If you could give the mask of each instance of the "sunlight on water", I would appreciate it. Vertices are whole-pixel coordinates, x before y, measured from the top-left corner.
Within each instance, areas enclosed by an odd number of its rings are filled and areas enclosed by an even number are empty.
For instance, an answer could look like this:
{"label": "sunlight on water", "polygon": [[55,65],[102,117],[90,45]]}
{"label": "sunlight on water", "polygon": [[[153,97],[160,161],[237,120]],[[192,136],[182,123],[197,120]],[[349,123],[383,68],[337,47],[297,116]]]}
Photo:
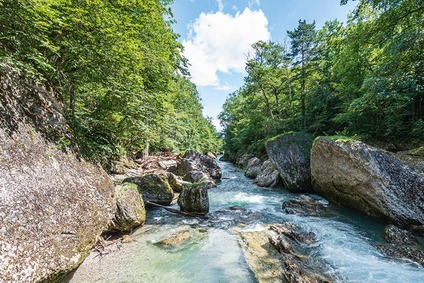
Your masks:
{"label": "sunlight on water", "polygon": [[[317,241],[310,249],[310,260],[338,282],[356,282],[407,283],[424,282],[424,269],[413,263],[397,261],[385,257],[374,247],[375,241],[381,241],[380,237],[384,224],[358,214],[335,208],[329,210],[333,213],[327,217],[313,217],[285,214],[281,208],[282,202],[298,196],[281,189],[266,189],[255,186],[250,179],[245,178],[242,171],[227,163],[221,162],[224,178],[217,187],[209,190],[210,204],[209,219],[188,218],[159,209],[148,210],[147,225],[133,235],[135,241],[125,245],[111,256],[106,256],[100,261],[91,257],[75,274],[71,282],[231,282],[256,282],[248,268],[237,240],[237,235],[231,232],[232,228],[248,231],[259,231],[264,229],[265,225],[279,222],[290,221],[294,223],[306,232],[315,232]],[[162,248],[155,243],[183,229],[189,230],[191,238],[176,248]]]}

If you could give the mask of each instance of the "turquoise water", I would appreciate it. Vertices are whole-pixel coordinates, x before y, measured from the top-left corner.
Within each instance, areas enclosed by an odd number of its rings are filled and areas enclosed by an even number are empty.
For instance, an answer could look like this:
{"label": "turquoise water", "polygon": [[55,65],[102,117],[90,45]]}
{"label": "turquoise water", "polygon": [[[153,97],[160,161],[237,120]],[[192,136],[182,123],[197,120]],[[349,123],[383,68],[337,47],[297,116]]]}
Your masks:
{"label": "turquoise water", "polygon": [[[315,233],[318,241],[309,248],[311,261],[338,282],[424,282],[424,269],[415,263],[390,259],[381,254],[373,245],[381,241],[380,236],[385,224],[351,211],[336,207],[329,206],[329,217],[311,217],[285,214],[281,208],[282,202],[298,196],[282,189],[270,189],[260,188],[252,184],[252,180],[245,178],[241,170],[228,163],[220,162],[224,178],[217,187],[209,190],[210,212],[207,219],[188,218],[159,209],[148,210],[147,226],[133,234],[135,241],[125,245],[117,252],[100,260],[91,258],[76,272],[70,282],[252,282],[256,282],[245,261],[238,243],[237,233],[232,233],[233,228],[249,230],[261,230],[267,224],[287,221],[291,221],[305,231]],[[168,249],[154,245],[160,240],[181,230],[190,230],[191,239],[176,248]],[[319,200],[327,204],[323,198]]]}

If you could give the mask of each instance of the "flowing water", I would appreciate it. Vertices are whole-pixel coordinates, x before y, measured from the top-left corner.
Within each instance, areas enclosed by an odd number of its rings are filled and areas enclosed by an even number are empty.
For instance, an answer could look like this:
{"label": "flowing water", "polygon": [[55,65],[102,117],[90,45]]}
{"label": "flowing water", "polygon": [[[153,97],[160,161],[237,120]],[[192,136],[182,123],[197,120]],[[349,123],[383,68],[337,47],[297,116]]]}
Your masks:
{"label": "flowing water", "polygon": [[[241,170],[228,163],[220,162],[223,172],[223,179],[217,187],[209,190],[210,210],[208,219],[188,218],[159,209],[148,210],[146,225],[132,235],[133,242],[123,245],[120,250],[104,257],[90,256],[71,278],[69,282],[166,282],[170,283],[187,282],[257,282],[248,267],[238,242],[238,235],[232,230],[262,230],[266,224],[291,221],[306,232],[310,231],[316,234],[317,241],[310,250],[310,260],[338,282],[424,282],[424,269],[415,263],[387,258],[373,245],[382,241],[380,236],[385,224],[366,217],[360,214],[337,207],[329,206],[330,214],[325,217],[318,217],[287,215],[281,208],[282,202],[298,196],[281,189],[270,189],[260,188],[252,184],[252,180],[246,178]],[[165,248],[155,244],[160,240],[182,230],[190,230],[191,239],[174,248]],[[319,199],[325,204],[325,200]]]}

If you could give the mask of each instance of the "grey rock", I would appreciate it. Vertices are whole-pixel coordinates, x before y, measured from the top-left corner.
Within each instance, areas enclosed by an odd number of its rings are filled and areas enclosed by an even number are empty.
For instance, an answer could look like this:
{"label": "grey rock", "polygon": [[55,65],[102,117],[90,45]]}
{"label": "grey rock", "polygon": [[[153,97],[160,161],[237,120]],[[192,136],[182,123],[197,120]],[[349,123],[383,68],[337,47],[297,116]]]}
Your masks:
{"label": "grey rock", "polygon": [[311,182],[310,163],[310,148],[311,150],[313,140],[309,135],[302,133],[288,133],[276,137],[266,142],[266,148],[268,156],[279,172],[283,183],[286,188],[292,191],[299,192],[308,192],[312,190]]}
{"label": "grey rock", "polygon": [[205,214],[209,212],[209,208],[208,187],[206,186],[184,186],[184,187],[178,198],[178,204],[181,210],[187,212],[202,214]]}
{"label": "grey rock", "polygon": [[61,277],[75,268],[84,260],[95,243],[97,237],[106,230],[115,212],[113,197],[113,184],[103,169],[82,160],[69,151],[51,142],[66,133],[65,122],[61,108],[51,92],[24,77],[5,70],[0,63],[0,277],[2,282],[20,282],[59,281]]}
{"label": "grey rock", "polygon": [[347,206],[360,211],[370,216],[386,218],[402,226],[415,225],[422,225],[424,221],[424,176],[420,175],[415,169],[406,162],[386,151],[371,147],[361,142],[353,140],[321,137],[316,139],[312,150],[311,165],[313,186],[315,191],[331,202]]}
{"label": "grey rock", "polygon": [[394,225],[390,224],[384,230],[382,236],[387,242],[387,244],[382,244],[376,245],[380,250],[387,255],[394,258],[411,260],[418,263],[424,267],[424,253],[421,249],[416,238],[412,234],[411,232],[402,229]]}
{"label": "grey rock", "polygon": [[256,178],[257,176],[260,172],[262,164],[261,160],[256,157],[252,157],[248,162],[246,166],[245,172],[245,176],[251,178]]}
{"label": "grey rock", "polygon": [[236,165],[243,169],[245,169],[250,159],[254,158],[255,156],[253,154],[245,153],[246,154],[242,154],[236,161]]}
{"label": "grey rock", "polygon": [[294,214],[314,216],[318,216],[323,215],[326,211],[326,207],[321,203],[317,200],[305,195],[302,195],[294,199],[284,202],[282,206],[285,212],[289,214]]}
{"label": "grey rock", "polygon": [[126,178],[123,182],[135,183],[138,187],[138,191],[142,194],[144,201],[147,201],[163,205],[170,205],[173,199],[174,194],[172,189],[168,181],[167,176],[156,174],[149,174],[139,177],[134,177]]}
{"label": "grey rock", "polygon": [[254,181],[254,183],[261,187],[277,187],[281,186],[281,180],[280,175],[278,171],[275,167],[270,160],[266,160],[262,165],[259,172]]}
{"label": "grey rock", "polygon": [[136,184],[130,183],[124,183],[119,185],[115,186],[115,192],[114,197],[116,202],[117,208],[115,215],[110,226],[109,230],[126,231],[130,231],[144,224],[146,217],[146,213],[144,203],[142,197],[138,191]]}

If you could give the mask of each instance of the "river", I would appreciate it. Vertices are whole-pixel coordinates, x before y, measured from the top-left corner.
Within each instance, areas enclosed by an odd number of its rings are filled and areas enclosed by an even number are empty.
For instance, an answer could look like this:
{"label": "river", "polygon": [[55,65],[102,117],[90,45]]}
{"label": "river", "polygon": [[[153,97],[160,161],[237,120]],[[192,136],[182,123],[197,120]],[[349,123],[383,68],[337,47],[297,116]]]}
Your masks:
{"label": "river", "polygon": [[[395,260],[385,257],[374,245],[382,242],[380,235],[386,224],[364,216],[355,212],[335,206],[328,205],[324,199],[319,200],[328,206],[329,216],[319,217],[288,215],[281,208],[282,202],[298,196],[283,189],[270,189],[260,188],[253,184],[251,179],[246,178],[241,170],[226,162],[220,162],[223,172],[223,179],[216,188],[209,189],[210,211],[207,219],[189,218],[168,212],[162,209],[148,209],[146,225],[132,235],[133,241],[124,245],[114,253],[99,257],[93,254],[88,258],[67,282],[161,282],[174,283],[199,282],[203,283],[212,282],[257,282],[244,259],[238,240],[238,234],[233,230],[262,230],[266,224],[290,221],[305,231],[315,233],[317,241],[310,250],[309,259],[326,274],[334,278],[336,282],[412,282],[424,282],[424,269],[413,262]],[[160,240],[183,230],[189,230],[192,237],[177,248],[165,248],[156,244]]]}

